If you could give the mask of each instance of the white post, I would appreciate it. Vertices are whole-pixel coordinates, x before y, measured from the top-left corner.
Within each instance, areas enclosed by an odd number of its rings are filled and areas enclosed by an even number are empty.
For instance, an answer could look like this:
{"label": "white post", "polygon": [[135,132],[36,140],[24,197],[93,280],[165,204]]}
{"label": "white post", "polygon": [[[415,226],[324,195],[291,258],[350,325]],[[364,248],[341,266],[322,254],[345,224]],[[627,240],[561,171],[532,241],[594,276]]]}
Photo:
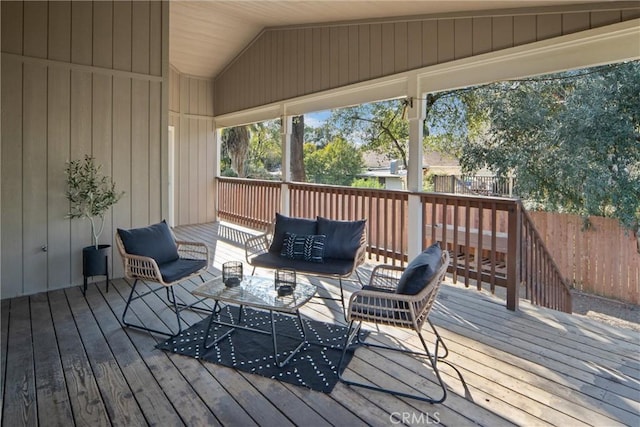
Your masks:
{"label": "white post", "polygon": [[[220,171],[221,148],[221,129],[217,128],[216,124],[214,123],[213,141],[215,149],[214,150],[214,182],[217,183],[217,179],[216,178],[220,177],[221,169]],[[217,222],[218,220],[218,216],[219,202],[218,197],[217,184],[216,183],[214,193],[214,216],[213,220]]]}
{"label": "white post", "polygon": [[291,172],[290,168],[291,156],[291,144],[292,122],[292,116],[285,115],[283,111],[281,118],[281,133],[282,155],[282,161],[281,170],[283,183],[281,187],[281,214],[286,215],[290,215],[290,196],[288,188],[288,184],[291,180]]}
{"label": "white post", "polygon": [[409,104],[407,108],[409,124],[409,140],[407,182],[407,188],[410,193],[408,199],[408,259],[411,260],[417,256],[422,250],[422,242],[424,230],[420,197],[416,193],[422,192],[423,182],[423,124],[425,117],[425,101],[419,98],[423,97],[419,89],[419,84],[417,78],[409,80]]}
{"label": "white post", "polygon": [[174,227],[176,225],[175,218],[175,202],[174,198],[175,190],[175,126],[169,126],[168,129],[168,201],[168,210],[167,221],[170,227]]}

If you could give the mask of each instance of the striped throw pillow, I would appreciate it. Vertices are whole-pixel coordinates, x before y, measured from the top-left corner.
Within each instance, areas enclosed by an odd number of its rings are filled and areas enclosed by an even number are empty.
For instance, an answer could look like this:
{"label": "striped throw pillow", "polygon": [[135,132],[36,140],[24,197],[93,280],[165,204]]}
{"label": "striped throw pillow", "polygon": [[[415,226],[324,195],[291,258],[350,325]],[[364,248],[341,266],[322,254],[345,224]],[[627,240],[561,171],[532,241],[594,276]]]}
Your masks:
{"label": "striped throw pillow", "polygon": [[299,260],[303,260],[318,263],[323,263],[324,250],[326,238],[326,235],[298,235],[287,232],[284,237],[282,249],[280,255],[287,258]]}

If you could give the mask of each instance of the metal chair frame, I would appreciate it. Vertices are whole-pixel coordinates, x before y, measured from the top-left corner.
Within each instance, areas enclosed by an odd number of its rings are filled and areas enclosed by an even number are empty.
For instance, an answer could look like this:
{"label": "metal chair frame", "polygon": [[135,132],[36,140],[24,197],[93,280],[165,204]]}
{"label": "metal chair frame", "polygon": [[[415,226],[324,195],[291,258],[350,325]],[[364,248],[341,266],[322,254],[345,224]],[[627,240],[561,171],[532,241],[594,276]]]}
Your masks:
{"label": "metal chair frame", "polygon": [[[180,258],[198,259],[206,260],[206,265],[200,270],[171,282],[165,282],[156,261],[152,258],[138,255],[128,254],[118,233],[116,233],[115,238],[118,249],[123,261],[125,278],[134,280],[121,318],[123,325],[133,328],[167,336],[174,336],[179,334],[183,331],[182,324],[189,326],[179,314],[185,309],[199,310],[209,313],[213,311],[209,308],[196,305],[207,299],[201,298],[190,304],[184,304],[177,301],[173,286],[180,285],[193,278],[198,277],[204,282],[205,280],[202,275],[208,268],[211,263],[208,246],[201,242],[195,242],[179,241],[174,238]],[[166,330],[161,330],[134,323],[127,321],[126,317],[132,302],[151,294],[156,294],[163,289],[166,289],[167,306],[175,312],[178,330],[174,332],[168,325]],[[160,287],[141,293],[136,291],[139,281],[159,283]]]}
{"label": "metal chair frame", "polygon": [[[449,264],[449,254],[444,250],[439,269],[422,291],[415,295],[407,295],[395,293],[403,268],[398,266],[381,265],[374,268],[367,288],[352,294],[347,312],[348,330],[344,343],[342,355],[338,367],[338,375],[341,381],[349,385],[432,403],[443,403],[447,396],[447,390],[439,370],[438,363],[444,363],[453,368],[464,383],[464,380],[457,368],[444,359],[448,356],[449,351],[442,337],[428,317]],[[399,352],[416,356],[426,357],[442,392],[441,396],[435,398],[425,394],[408,393],[370,384],[350,380],[344,377],[344,363],[346,350],[361,346],[366,346]],[[365,342],[360,338],[360,331],[363,323],[391,326],[415,330],[425,351],[423,352]],[[436,337],[433,354],[429,349],[421,331],[424,323],[428,323]],[[440,347],[444,350],[444,355],[439,355]]]}

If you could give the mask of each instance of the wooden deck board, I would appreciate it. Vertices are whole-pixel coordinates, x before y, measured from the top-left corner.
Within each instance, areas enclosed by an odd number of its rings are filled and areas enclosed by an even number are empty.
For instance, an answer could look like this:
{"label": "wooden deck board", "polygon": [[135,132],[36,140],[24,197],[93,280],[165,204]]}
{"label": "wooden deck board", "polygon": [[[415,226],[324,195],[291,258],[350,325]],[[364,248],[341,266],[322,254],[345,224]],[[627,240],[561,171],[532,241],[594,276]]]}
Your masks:
{"label": "wooden deck board", "polygon": [[110,424],[106,408],[101,396],[89,362],[68,304],[64,290],[49,292],[49,302],[51,309],[53,322],[58,342],[58,346],[74,418],[75,425],[85,425],[106,426]]}
{"label": "wooden deck board", "polygon": [[37,398],[38,404],[38,418],[41,425],[69,425],[73,423],[73,417],[59,352],[54,329],[51,327],[52,321],[47,295],[43,293],[31,297],[31,321],[32,325]]}
{"label": "wooden deck board", "polygon": [[131,394],[129,385],[126,380],[100,329],[99,325],[95,320],[94,315],[78,287],[65,290],[72,314],[77,325],[80,337],[110,419],[114,424],[125,425],[137,425],[145,423],[145,418],[136,400],[130,398]]}
{"label": "wooden deck board", "polygon": [[30,320],[29,297],[21,297],[11,300],[8,340],[11,350],[7,355],[5,386],[3,404],[3,422],[7,425],[37,425],[37,403],[36,399],[32,341]]}
{"label": "wooden deck board", "polygon": [[150,424],[159,425],[163,424],[172,425],[181,425],[182,421],[169,400],[149,369],[144,359],[140,355],[128,335],[126,329],[122,328],[117,315],[111,308],[100,292],[91,291],[87,293],[87,300],[104,337],[116,360],[126,378],[130,388],[135,393],[135,398],[143,412],[146,420]]}
{"label": "wooden deck board", "polygon": [[[165,337],[156,337],[146,332],[130,329],[129,335],[142,357],[147,363],[153,375],[160,385],[173,405],[182,420],[188,425],[221,425],[211,409],[201,398],[190,383],[184,378],[180,364],[190,362],[186,360],[178,360],[177,363],[171,359],[170,354],[155,349],[155,345]],[[132,317],[129,321],[159,328],[158,324],[162,319],[147,305],[147,301],[153,302],[153,298],[146,298],[139,303],[131,306]],[[125,281],[115,281],[113,287],[115,291],[109,298],[117,300],[117,312],[123,313],[126,298],[128,294],[129,286]]]}
{"label": "wooden deck board", "polygon": [[[460,370],[468,386],[466,390],[453,369],[441,363],[441,371],[449,392],[444,404],[432,405],[338,383],[329,395],[155,349],[163,337],[120,326],[120,319],[131,285],[119,278],[106,294],[103,284],[90,286],[85,300],[78,287],[1,301],[2,425],[60,425],[260,425],[271,426],[302,425],[391,425],[405,416],[421,417],[445,425],[635,425],[640,416],[640,340],[637,333],[588,319],[535,307],[523,301],[518,312],[506,311],[503,301],[492,295],[448,283],[443,286],[431,318],[450,349],[449,360]],[[359,348],[348,368],[348,377],[411,390],[438,390],[427,363],[405,355],[376,349]],[[178,228],[176,235],[187,240],[201,239],[209,244],[214,255],[210,278],[226,260],[245,259],[242,243],[252,231],[223,224],[207,224]],[[149,325],[175,324],[175,317],[158,297],[149,297],[131,309],[132,318]],[[344,324],[340,303],[315,299],[303,308],[303,315],[317,320]],[[368,338],[379,343],[395,342],[413,350],[420,348],[419,340],[412,331],[382,327]],[[311,283],[321,286],[321,295],[339,296],[339,289],[334,281],[307,277]],[[203,318],[204,313],[184,312],[189,324]],[[178,291],[177,298],[185,302],[195,301],[189,291]],[[435,337],[428,326],[422,331],[428,341]],[[345,282],[346,295],[358,288],[354,284]],[[372,266],[360,268],[366,278]],[[199,283],[195,280],[185,287],[191,289]]]}
{"label": "wooden deck board", "polygon": [[[0,302],[1,305],[0,310],[0,373],[0,406],[4,407],[4,399],[5,381],[7,356],[8,342],[9,315],[10,311],[10,299],[5,299]],[[3,411],[0,411],[1,415]]]}

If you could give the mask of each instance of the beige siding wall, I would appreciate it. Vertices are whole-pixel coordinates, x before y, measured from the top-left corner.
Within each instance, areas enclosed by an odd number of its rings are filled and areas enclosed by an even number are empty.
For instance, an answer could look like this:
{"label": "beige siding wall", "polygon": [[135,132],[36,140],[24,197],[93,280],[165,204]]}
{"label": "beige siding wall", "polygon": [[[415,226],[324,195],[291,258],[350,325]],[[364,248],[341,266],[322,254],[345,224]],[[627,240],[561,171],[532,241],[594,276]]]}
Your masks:
{"label": "beige siding wall", "polygon": [[[127,193],[107,214],[105,228],[99,243],[113,244],[113,236],[117,227],[143,226],[161,220],[163,216],[163,158],[162,150],[166,148],[166,91],[163,74],[168,68],[168,7],[159,1],[69,2],[6,2],[2,1],[2,74],[1,232],[1,297],[5,298],[75,285],[82,283],[81,249],[91,243],[90,229],[87,221],[65,219],[69,208],[66,196],[65,162],[89,154],[95,157],[105,173],[113,177],[119,189]],[[122,277],[122,268],[116,249],[110,257],[113,275]]]}
{"label": "beige siding wall", "polygon": [[640,6],[627,7],[619,10],[579,11],[550,13],[450,18],[429,18],[386,23],[370,23],[267,30],[248,47],[215,81],[215,115],[220,115],[389,75],[577,32],[640,17]]}
{"label": "beige siding wall", "polygon": [[215,132],[213,114],[213,82],[210,80],[182,75],[172,67],[170,71],[169,110],[169,125],[175,127],[174,174],[175,178],[174,195],[174,216],[176,225],[192,224],[213,221],[215,217],[215,184],[214,177],[216,160],[215,155]]}

